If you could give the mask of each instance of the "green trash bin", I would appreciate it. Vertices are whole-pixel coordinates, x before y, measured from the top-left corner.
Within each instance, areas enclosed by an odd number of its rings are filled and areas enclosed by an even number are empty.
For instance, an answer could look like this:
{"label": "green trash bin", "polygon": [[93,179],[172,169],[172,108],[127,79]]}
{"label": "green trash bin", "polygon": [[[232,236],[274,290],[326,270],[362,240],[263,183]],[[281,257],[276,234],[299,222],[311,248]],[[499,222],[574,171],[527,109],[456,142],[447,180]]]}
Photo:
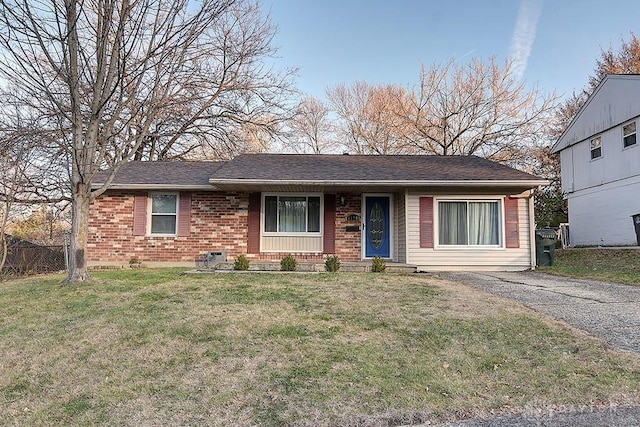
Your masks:
{"label": "green trash bin", "polygon": [[555,249],[557,238],[556,230],[549,228],[539,229],[535,230],[536,250],[536,266],[552,266],[554,261]]}

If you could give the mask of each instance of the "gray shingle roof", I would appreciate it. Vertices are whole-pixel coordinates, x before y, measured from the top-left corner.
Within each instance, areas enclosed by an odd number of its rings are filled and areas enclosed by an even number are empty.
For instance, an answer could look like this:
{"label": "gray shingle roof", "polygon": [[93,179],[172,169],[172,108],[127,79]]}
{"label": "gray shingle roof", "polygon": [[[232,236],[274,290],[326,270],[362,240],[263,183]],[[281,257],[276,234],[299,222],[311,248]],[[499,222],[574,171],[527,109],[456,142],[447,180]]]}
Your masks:
{"label": "gray shingle roof", "polygon": [[405,155],[384,156],[374,155],[298,155],[276,154],[248,154],[239,156],[226,163],[213,174],[210,181],[213,183],[231,180],[338,181],[470,181],[478,180],[485,181],[541,181],[537,177],[476,156],[433,156],[421,155],[417,156]]}
{"label": "gray shingle roof", "polygon": [[[530,188],[545,183],[540,178],[476,156],[421,156],[399,155],[390,156],[364,155],[305,155],[283,154],[244,154],[227,162],[183,161],[161,162],[130,162],[124,165],[115,176],[110,188],[189,189],[234,189],[239,190],[254,189],[261,186],[286,184],[290,188],[297,186],[301,189],[311,185],[317,187],[359,185],[432,185],[440,183],[449,185],[482,182],[488,185],[510,183]],[[94,187],[104,183],[108,175],[106,171],[98,174],[94,180]]]}
{"label": "gray shingle roof", "polygon": [[[220,168],[224,162],[188,161],[159,161],[155,162],[139,161],[131,161],[122,166],[116,175],[110,187],[115,188],[164,188],[168,189],[175,188],[211,188],[209,180],[216,170]],[[96,175],[93,186],[99,186],[106,181],[109,171],[103,171]]]}

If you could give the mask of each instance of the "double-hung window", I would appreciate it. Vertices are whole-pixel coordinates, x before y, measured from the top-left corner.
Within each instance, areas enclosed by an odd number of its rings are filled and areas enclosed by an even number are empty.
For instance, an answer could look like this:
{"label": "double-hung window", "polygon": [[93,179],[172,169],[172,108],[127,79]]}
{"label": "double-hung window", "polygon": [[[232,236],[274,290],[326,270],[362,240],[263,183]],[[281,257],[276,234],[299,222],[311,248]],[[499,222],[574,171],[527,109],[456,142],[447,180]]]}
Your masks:
{"label": "double-hung window", "polygon": [[292,195],[265,195],[264,200],[264,231],[268,233],[320,233],[321,210],[320,196]]}
{"label": "double-hung window", "polygon": [[624,148],[632,146],[636,144],[636,122],[634,121],[624,125],[622,129],[623,129],[623,144]]}
{"label": "double-hung window", "polygon": [[600,135],[590,140],[590,152],[591,160],[599,158],[602,156],[601,139]]}
{"label": "double-hung window", "polygon": [[502,224],[501,204],[499,200],[451,200],[451,201],[438,201],[438,242],[440,246],[493,246],[498,248],[501,244]]}
{"label": "double-hung window", "polygon": [[173,235],[177,234],[178,202],[178,194],[151,194],[151,234],[168,235]]}

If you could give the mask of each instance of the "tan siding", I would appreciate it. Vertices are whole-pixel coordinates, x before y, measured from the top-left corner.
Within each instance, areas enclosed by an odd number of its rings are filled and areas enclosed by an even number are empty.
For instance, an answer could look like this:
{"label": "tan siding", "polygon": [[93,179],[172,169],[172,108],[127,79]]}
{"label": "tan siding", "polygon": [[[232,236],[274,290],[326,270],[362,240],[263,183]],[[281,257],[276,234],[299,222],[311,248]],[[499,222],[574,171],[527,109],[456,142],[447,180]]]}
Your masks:
{"label": "tan siding", "polygon": [[405,210],[405,195],[401,192],[400,194],[396,194],[394,199],[396,205],[394,210],[395,214],[395,218],[394,222],[395,226],[395,252],[394,250],[396,261],[400,263],[406,263],[406,233]]}
{"label": "tan siding", "polygon": [[[420,270],[454,270],[458,269],[499,270],[522,270],[530,268],[529,213],[527,199],[519,199],[518,204],[520,247],[511,249],[500,248],[496,249],[453,249],[431,248],[420,248],[419,221],[419,196],[431,196],[431,194],[413,193],[407,197],[407,230],[408,254],[407,263],[418,265]],[[505,195],[488,195],[492,197],[501,198]],[[438,195],[437,198],[445,198],[447,195]]]}
{"label": "tan siding", "polygon": [[322,236],[263,236],[261,251],[264,252],[282,252],[303,253],[307,252],[316,253],[321,253],[323,250],[322,246],[323,238]]}

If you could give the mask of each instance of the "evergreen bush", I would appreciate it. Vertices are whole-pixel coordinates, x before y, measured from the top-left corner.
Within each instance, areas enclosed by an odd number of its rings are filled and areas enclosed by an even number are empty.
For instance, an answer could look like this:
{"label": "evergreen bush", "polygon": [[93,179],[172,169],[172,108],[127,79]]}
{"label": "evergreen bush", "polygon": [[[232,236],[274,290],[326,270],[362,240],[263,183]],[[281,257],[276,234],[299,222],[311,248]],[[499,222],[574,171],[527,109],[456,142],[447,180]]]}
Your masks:
{"label": "evergreen bush", "polygon": [[338,272],[340,268],[341,264],[338,256],[336,255],[332,255],[328,256],[325,262],[325,270],[328,272]]}
{"label": "evergreen bush", "polygon": [[371,269],[372,272],[384,272],[386,269],[386,264],[384,259],[379,256],[376,255],[372,260],[372,264]]}
{"label": "evergreen bush", "polygon": [[281,261],[281,271],[296,271],[297,266],[297,262],[295,258],[290,254],[287,254]]}
{"label": "evergreen bush", "polygon": [[236,259],[233,266],[234,270],[243,271],[244,271],[248,270],[249,266],[249,261],[244,254],[240,254]]}

